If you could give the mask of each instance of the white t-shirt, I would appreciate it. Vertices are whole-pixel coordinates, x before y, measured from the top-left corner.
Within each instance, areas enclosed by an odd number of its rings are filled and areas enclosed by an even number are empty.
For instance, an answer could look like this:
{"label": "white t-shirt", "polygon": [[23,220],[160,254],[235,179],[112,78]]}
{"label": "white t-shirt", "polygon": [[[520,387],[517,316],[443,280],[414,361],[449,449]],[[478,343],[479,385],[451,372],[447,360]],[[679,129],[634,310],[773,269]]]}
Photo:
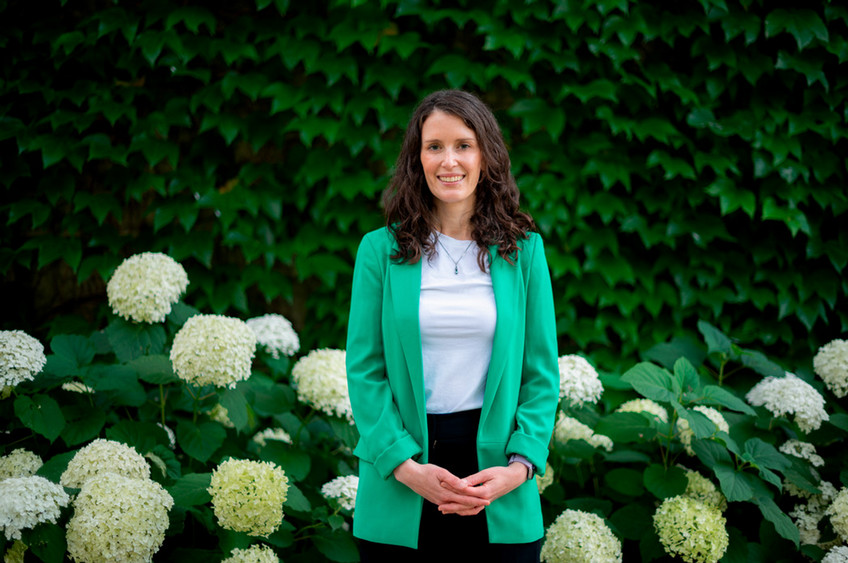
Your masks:
{"label": "white t-shirt", "polygon": [[439,241],[436,245],[436,254],[430,259],[422,257],[422,279],[419,311],[426,406],[428,414],[443,414],[479,408],[482,406],[488,369],[491,357],[497,314],[490,272],[481,271],[477,262],[478,246],[472,241],[458,240],[436,232]]}

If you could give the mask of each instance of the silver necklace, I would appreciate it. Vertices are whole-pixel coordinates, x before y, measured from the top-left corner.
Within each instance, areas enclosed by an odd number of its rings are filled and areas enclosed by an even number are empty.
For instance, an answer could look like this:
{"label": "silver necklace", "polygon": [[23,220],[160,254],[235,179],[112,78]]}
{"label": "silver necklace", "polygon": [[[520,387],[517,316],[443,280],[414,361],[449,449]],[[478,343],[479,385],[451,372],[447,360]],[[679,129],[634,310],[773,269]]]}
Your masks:
{"label": "silver necklace", "polygon": [[458,275],[458,263],[465,255],[474,241],[470,241],[465,249],[459,259],[454,260],[450,253],[447,249],[441,242],[439,237],[437,235],[436,240],[439,245],[446,253],[450,260],[454,263],[455,267],[455,275]]}

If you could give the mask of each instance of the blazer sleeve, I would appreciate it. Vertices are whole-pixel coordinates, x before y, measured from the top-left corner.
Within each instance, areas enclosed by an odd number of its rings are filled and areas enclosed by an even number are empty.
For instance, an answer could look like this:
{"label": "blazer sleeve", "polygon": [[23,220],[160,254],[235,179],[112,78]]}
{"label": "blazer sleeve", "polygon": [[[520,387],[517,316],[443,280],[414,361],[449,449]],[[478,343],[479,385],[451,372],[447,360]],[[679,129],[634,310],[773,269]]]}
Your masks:
{"label": "blazer sleeve", "polygon": [[407,459],[422,453],[422,448],[404,427],[394,399],[387,375],[382,333],[382,315],[384,267],[388,260],[388,250],[383,257],[370,236],[366,235],[360,245],[355,262],[347,340],[346,365],[349,392],[355,423],[360,435],[359,442],[354,452],[359,458],[373,464],[378,473],[385,479],[391,475],[395,467]]}
{"label": "blazer sleeve", "polygon": [[551,282],[541,237],[535,233],[531,236],[534,243],[530,249],[529,264],[526,276],[526,320],[523,370],[516,414],[516,427],[508,442],[506,453],[523,455],[535,466],[540,474],[544,474],[550,440],[553,429],[559,398],[559,375],[557,359],[557,345],[555,315]]}

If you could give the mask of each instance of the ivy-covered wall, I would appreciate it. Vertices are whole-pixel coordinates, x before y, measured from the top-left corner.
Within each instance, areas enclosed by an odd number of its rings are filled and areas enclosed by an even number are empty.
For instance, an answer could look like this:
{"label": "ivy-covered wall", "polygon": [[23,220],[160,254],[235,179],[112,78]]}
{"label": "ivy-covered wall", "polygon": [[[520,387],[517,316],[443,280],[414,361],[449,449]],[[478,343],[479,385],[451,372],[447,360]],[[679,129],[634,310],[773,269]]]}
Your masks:
{"label": "ivy-covered wall", "polygon": [[282,312],[298,326],[305,347],[343,346],[353,257],[361,234],[382,224],[379,205],[411,109],[424,94],[443,87],[464,88],[479,93],[494,108],[507,136],[525,208],[534,215],[544,235],[555,286],[561,353],[582,349],[609,366],[672,336],[694,331],[697,319],[705,319],[742,340],[801,356],[848,330],[848,200],[846,196],[848,11],[838,2],[696,1],[423,2],[412,0],[301,2],[274,0],[175,3],[162,0],[26,2],[0,0],[0,138],[2,326],[45,336],[105,321],[105,281],[123,258],[140,251],[164,251],[187,267],[191,281],[186,300],[201,310],[242,316]]}

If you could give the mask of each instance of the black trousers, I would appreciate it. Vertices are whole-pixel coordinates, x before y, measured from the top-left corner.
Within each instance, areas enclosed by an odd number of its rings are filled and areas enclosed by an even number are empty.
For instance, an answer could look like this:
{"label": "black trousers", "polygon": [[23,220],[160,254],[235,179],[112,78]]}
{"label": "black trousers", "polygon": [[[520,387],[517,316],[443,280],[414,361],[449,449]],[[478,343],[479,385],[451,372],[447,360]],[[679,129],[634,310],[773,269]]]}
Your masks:
{"label": "black trousers", "polygon": [[[474,516],[463,516],[440,513],[436,505],[425,500],[421,516],[418,549],[359,540],[361,563],[401,562],[406,563],[430,562],[443,563],[484,561],[488,563],[540,563],[541,540],[524,544],[489,544],[485,510]],[[476,454],[476,437],[480,414],[478,410],[428,416],[429,462],[447,469],[460,478],[478,472]]]}

